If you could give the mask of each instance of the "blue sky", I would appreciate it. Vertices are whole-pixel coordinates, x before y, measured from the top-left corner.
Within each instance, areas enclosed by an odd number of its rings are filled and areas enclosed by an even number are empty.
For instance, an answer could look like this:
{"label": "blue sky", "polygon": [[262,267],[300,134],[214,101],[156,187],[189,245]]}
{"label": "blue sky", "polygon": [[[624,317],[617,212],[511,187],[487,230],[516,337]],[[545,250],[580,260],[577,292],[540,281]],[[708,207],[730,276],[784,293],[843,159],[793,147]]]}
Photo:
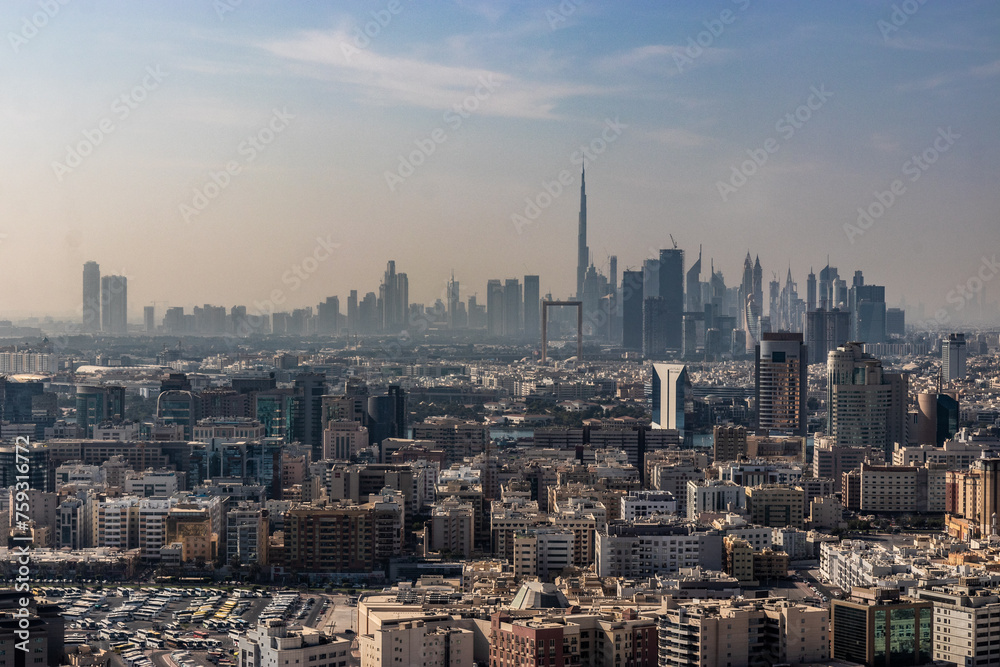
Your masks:
{"label": "blue sky", "polygon": [[[617,253],[619,269],[637,266],[673,235],[688,254],[703,250],[735,285],[747,250],[760,256],[767,279],[790,268],[803,293],[806,273],[830,260],[847,278],[860,267],[869,282],[887,285],[887,301],[947,308],[947,295],[1000,249],[999,9],[995,2],[636,2],[409,2],[267,3],[235,0],[140,3],[53,0],[47,17],[44,2],[5,2],[0,60],[4,149],[0,155],[1,258],[9,276],[32,275],[0,297],[0,316],[71,315],[79,308],[81,266],[88,259],[128,276],[130,309],[136,318],[144,305],[251,304],[279,291],[287,307],[310,306],[330,295],[375,291],[388,258],[410,277],[411,301],[434,303],[453,268],[464,294],[484,294],[486,280],[539,273],[543,292],[566,297],[574,289],[580,146],[600,148],[588,165],[590,245],[598,267]],[[858,207],[878,212],[878,193],[891,192],[895,180],[898,194],[869,229],[857,228]],[[543,205],[528,225],[512,222],[530,210],[527,199]],[[927,151],[934,161],[907,173],[907,162]],[[560,192],[551,184],[571,172]],[[1000,292],[987,281],[988,301]]]}

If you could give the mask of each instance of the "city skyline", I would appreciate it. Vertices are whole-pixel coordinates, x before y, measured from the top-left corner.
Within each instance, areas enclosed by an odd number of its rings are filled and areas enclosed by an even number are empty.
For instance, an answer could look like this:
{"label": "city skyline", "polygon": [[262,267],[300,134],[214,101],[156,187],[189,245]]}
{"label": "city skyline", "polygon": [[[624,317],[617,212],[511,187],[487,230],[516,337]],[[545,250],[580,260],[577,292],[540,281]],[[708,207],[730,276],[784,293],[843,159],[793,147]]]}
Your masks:
{"label": "city skyline", "polygon": [[[0,317],[79,319],[79,269],[89,259],[129,281],[129,322],[140,322],[146,305],[175,306],[250,304],[283,289],[291,307],[314,307],[329,296],[374,290],[390,259],[408,272],[410,301],[430,305],[445,294],[452,269],[464,292],[485,299],[488,279],[540,274],[542,293],[572,297],[578,260],[580,166],[587,161],[587,249],[599,271],[609,274],[609,256],[617,255],[619,275],[672,246],[671,234],[692,262],[697,246],[733,286],[746,251],[760,257],[765,282],[790,270],[802,293],[807,273],[829,263],[886,288],[886,303],[924,304],[928,318],[939,308],[958,320],[962,287],[996,304],[994,248],[1000,247],[1000,229],[995,223],[998,140],[992,126],[1000,64],[995,36],[1000,13],[989,3],[922,5],[897,17],[890,2],[779,9],[741,1],[707,7],[698,3],[637,4],[628,11],[571,2],[549,6],[485,3],[428,7],[348,4],[325,8],[177,4],[153,9],[68,4],[39,27],[31,25],[38,3],[12,3],[6,57],[12,88],[22,92],[2,106],[10,131],[10,147],[0,159],[7,224],[0,249],[9,272],[32,275],[29,285],[0,298]],[[281,279],[289,270],[311,266],[316,266],[295,288]]]}

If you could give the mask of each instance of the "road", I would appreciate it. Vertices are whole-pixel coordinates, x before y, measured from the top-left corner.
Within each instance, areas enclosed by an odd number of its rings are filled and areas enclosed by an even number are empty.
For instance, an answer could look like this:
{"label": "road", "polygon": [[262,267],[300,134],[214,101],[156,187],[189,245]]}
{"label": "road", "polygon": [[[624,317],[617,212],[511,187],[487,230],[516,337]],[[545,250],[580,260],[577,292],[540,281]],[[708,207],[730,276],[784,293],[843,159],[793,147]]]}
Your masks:
{"label": "road", "polygon": [[324,599],[324,596],[304,596],[303,605],[306,599],[312,599],[314,600],[312,608],[303,621],[303,624],[310,627],[316,627],[316,623],[320,613]]}
{"label": "road", "polygon": [[150,657],[155,667],[176,667],[175,663],[171,660],[169,656],[171,652],[170,650],[156,650],[151,652]]}

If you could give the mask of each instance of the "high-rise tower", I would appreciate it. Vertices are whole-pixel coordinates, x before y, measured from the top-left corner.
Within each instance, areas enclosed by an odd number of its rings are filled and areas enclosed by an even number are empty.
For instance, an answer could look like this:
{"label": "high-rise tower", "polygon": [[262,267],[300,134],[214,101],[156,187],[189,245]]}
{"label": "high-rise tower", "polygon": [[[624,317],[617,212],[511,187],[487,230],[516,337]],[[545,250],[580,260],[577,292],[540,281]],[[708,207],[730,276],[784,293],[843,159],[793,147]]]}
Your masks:
{"label": "high-rise tower", "polygon": [[686,299],[685,312],[691,313],[702,312],[702,299],[700,278],[701,270],[701,246],[699,246],[699,253],[698,258],[692,265],[686,275]]}
{"label": "high-rise tower", "polygon": [[681,351],[683,344],[683,314],[685,305],[684,288],[684,251],[677,248],[671,249],[661,249],[659,255],[659,296],[665,300],[663,305],[665,313],[663,323],[666,340],[666,349]]}
{"label": "high-rise tower", "polygon": [[585,166],[581,174],[581,193],[578,234],[578,259],[576,299],[582,299],[584,292],[584,283],[589,262],[589,249],[587,245],[587,217],[585,183]]}
{"label": "high-rise tower", "polygon": [[119,334],[127,334],[127,280],[126,276],[109,275],[101,277],[101,329],[104,333]]}
{"label": "high-rise tower", "polygon": [[763,333],[761,342],[756,346],[755,379],[755,392],[757,408],[756,429],[777,429],[804,437],[807,433],[808,420],[807,407],[807,354],[801,333]]}
{"label": "high-rise tower", "polygon": [[99,265],[93,261],[89,261],[84,264],[83,275],[82,318],[82,330],[91,332],[100,330],[101,324],[101,278]]}

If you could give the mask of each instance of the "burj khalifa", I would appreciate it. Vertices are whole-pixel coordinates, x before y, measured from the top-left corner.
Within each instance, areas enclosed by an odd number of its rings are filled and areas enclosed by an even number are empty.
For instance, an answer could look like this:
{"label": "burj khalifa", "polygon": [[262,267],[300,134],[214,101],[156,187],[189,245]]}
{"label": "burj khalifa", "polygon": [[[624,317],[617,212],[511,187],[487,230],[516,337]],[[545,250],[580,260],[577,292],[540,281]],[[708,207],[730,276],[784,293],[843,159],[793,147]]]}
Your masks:
{"label": "burj khalifa", "polygon": [[585,182],[585,166],[583,166],[581,176],[581,196],[579,218],[578,243],[578,256],[577,279],[576,299],[582,300],[584,293],[584,284],[587,270],[589,263],[589,249],[587,245],[587,216]]}

